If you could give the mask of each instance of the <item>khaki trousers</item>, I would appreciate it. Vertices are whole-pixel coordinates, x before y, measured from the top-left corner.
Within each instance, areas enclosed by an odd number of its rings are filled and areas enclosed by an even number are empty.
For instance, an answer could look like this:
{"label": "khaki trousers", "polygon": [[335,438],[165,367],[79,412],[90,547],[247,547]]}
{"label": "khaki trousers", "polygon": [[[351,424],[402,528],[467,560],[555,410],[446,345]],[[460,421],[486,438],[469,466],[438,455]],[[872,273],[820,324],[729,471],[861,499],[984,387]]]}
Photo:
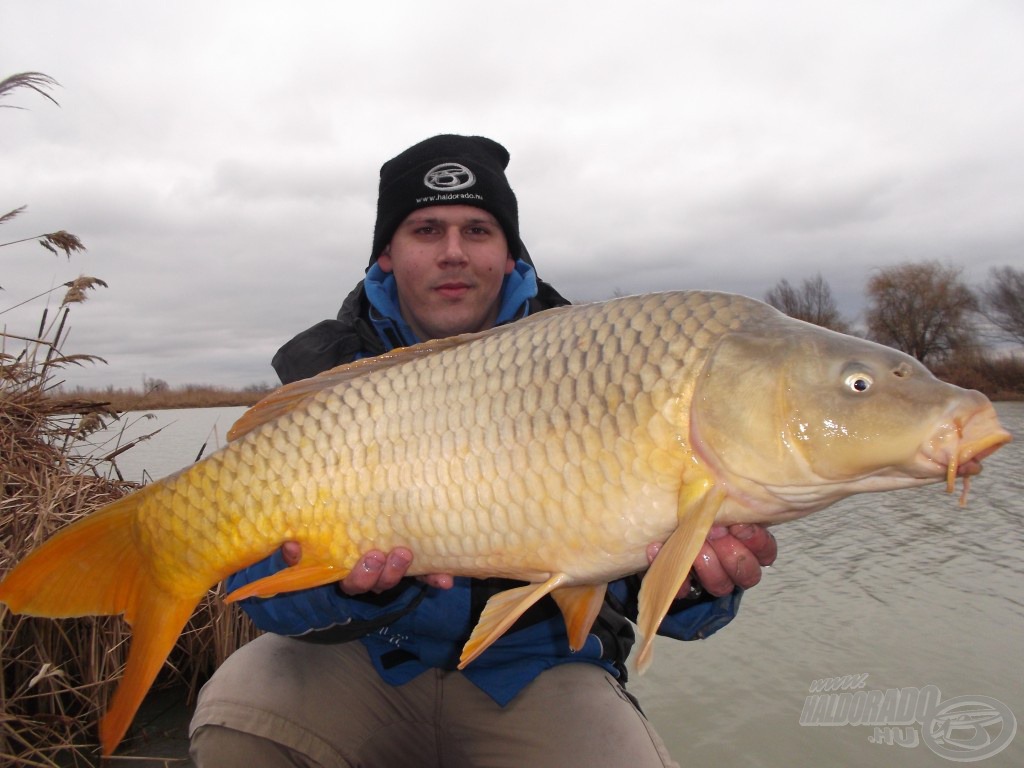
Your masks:
{"label": "khaki trousers", "polygon": [[192,758],[198,768],[258,768],[276,766],[314,768],[542,768],[597,767],[660,768],[675,766],[663,743],[614,678],[598,667],[587,663],[568,663],[544,672],[503,709],[459,673],[433,669],[402,686],[391,686],[379,678],[361,642],[320,646],[267,633],[233,654],[202,689],[190,730]]}

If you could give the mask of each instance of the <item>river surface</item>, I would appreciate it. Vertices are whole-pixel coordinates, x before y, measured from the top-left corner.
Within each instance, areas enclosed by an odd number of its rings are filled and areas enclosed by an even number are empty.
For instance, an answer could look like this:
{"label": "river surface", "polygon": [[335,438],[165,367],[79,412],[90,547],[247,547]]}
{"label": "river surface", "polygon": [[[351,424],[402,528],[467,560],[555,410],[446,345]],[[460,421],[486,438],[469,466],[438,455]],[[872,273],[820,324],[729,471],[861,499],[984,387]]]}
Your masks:
{"label": "river surface", "polygon": [[[986,460],[984,473],[972,482],[966,508],[940,486],[852,497],[810,517],[776,527],[780,555],[758,586],[746,593],[738,618],[706,641],[684,643],[658,638],[653,665],[643,678],[633,674],[630,685],[680,765],[781,768],[832,766],[935,768],[973,760],[985,768],[1024,767],[1024,733],[1010,738],[1017,719],[1024,731],[1024,403],[999,403],[996,410],[1017,441]],[[191,462],[205,443],[205,455],[224,442],[224,433],[245,408],[157,411],[148,419],[132,413],[126,439],[162,427],[162,431],[118,458],[126,479],[159,478]]]}

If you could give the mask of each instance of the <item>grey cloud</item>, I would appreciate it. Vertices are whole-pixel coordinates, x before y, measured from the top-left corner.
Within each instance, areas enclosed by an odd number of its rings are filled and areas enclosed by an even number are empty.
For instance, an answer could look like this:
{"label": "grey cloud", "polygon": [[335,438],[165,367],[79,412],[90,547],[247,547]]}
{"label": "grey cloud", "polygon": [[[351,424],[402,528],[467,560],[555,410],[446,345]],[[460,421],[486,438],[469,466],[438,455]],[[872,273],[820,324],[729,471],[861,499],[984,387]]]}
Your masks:
{"label": "grey cloud", "polygon": [[[511,149],[510,175],[520,201],[523,235],[544,277],[579,301],[664,288],[704,287],[762,296],[776,281],[823,273],[849,315],[860,310],[864,282],[872,269],[906,259],[939,258],[963,265],[971,280],[982,280],[991,265],[1019,262],[1024,233],[1018,202],[1024,198],[1024,104],[1016,97],[1024,66],[1019,47],[1024,20],[1012,5],[951,0],[900,3],[679,3],[608,7],[580,2],[540,5],[298,3],[178,3],[166,7],[101,0],[88,5],[14,4],[4,12],[6,68],[44,71],[61,81],[60,109],[36,99],[27,110],[0,110],[5,156],[0,181],[0,208],[29,204],[25,215],[0,229],[0,242],[63,227],[81,236],[89,251],[68,263],[31,244],[0,250],[0,308],[85,272],[111,284],[72,312],[72,351],[104,355],[111,364],[100,370],[68,374],[71,382],[138,384],[143,374],[175,383],[206,382],[238,386],[270,379],[269,356],[288,336],[336,312],[344,293],[364,274],[373,223],[377,170],[382,161],[429,134],[447,131],[493,135]],[[36,326],[41,305],[0,315],[9,328]],[[53,46],[52,29],[76,30]]]}

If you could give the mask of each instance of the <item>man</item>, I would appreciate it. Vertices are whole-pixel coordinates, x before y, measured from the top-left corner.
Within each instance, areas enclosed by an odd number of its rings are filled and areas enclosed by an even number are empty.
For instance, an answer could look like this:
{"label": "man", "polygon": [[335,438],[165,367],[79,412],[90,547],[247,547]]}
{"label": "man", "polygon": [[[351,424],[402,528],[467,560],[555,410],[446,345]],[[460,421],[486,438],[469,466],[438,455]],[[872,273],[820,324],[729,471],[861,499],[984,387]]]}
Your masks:
{"label": "man", "polygon": [[[400,547],[390,552],[369,551],[339,584],[245,603],[244,607],[259,627],[271,631],[233,654],[203,689],[192,724],[192,756],[199,768],[242,766],[651,766],[675,765],[625,687],[625,662],[634,638],[626,617],[635,618],[639,576],[616,581],[583,649],[570,653],[562,616],[551,600],[541,601],[464,671],[455,670],[459,653],[489,596],[514,584],[504,579],[472,580],[439,573],[416,580],[404,577],[416,553]],[[345,300],[336,320],[327,320],[298,335],[278,352],[272,364],[286,384],[355,359],[425,340],[487,329],[567,302],[538,276],[519,236],[517,202],[504,173],[510,156],[500,144],[482,137],[443,135],[416,144],[382,166],[373,246],[367,276]],[[659,632],[680,639],[704,638],[732,619],[743,588],[753,586],[776,553],[774,538],[758,525],[714,528],[694,567],[699,580],[685,585]],[[290,541],[276,555],[229,579],[231,589],[299,561],[302,548]],[[656,557],[658,545],[652,542],[648,558]]]}

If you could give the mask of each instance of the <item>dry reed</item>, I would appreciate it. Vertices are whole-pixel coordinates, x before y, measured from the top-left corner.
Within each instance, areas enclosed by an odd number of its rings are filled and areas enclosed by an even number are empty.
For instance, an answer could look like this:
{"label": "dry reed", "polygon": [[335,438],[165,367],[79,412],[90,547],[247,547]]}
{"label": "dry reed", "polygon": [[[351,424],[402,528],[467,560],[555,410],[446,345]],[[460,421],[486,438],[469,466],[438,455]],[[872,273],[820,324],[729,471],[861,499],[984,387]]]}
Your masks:
{"label": "dry reed", "polygon": [[[54,340],[61,337],[67,321],[65,305],[48,335],[0,334],[0,559],[2,575],[54,531],[134,489],[134,484],[108,479],[113,461],[110,450],[97,453],[88,441],[94,428],[120,416],[104,403],[81,398],[56,400],[49,395],[60,367],[83,358],[63,355]],[[0,703],[0,764],[35,766],[93,765],[98,748],[94,729],[124,665],[130,631],[119,617],[92,617],[55,621],[14,615],[0,607]],[[228,654],[255,635],[254,628],[234,606],[228,606],[212,592],[204,599],[173,652],[157,686],[182,686],[191,702],[201,685]],[[130,733],[125,749],[132,748]]]}

